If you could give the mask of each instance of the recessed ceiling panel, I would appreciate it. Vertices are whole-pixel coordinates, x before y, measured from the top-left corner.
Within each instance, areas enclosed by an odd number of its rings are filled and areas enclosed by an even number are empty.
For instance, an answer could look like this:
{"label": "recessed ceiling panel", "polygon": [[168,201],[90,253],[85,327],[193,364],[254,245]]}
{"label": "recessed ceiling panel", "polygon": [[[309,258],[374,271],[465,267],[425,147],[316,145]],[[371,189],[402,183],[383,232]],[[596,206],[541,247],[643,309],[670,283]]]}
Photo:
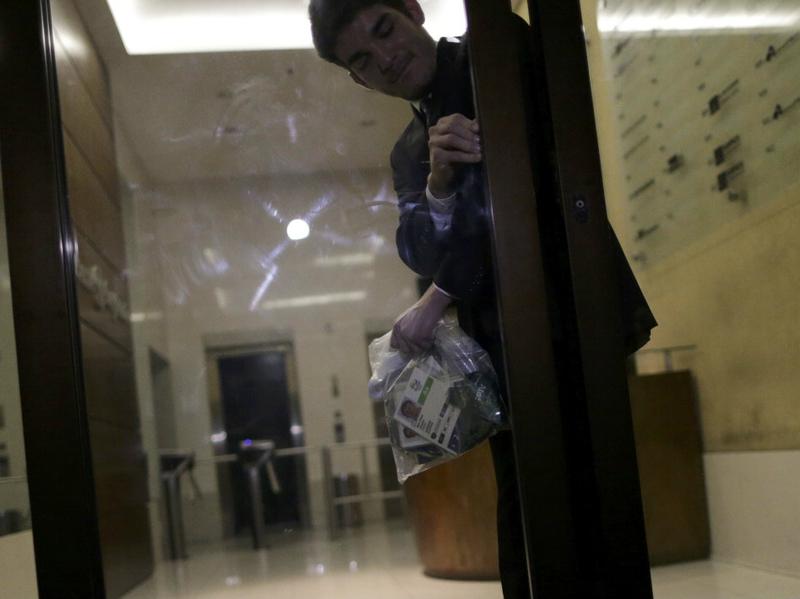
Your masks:
{"label": "recessed ceiling panel", "polygon": [[[309,0],[169,0],[107,0],[127,51],[130,55],[214,52],[312,48],[312,43],[307,13]],[[462,0],[423,0],[421,4],[427,16],[426,27],[435,38],[463,33],[467,27]]]}

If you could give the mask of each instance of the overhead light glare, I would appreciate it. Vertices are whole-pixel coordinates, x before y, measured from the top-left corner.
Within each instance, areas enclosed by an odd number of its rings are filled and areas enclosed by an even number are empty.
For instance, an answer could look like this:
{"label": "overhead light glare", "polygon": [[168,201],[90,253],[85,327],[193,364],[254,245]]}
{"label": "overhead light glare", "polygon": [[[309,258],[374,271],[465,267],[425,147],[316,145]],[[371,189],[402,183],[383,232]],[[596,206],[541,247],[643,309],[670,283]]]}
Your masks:
{"label": "overhead light glare", "polygon": [[245,3],[238,7],[235,2],[219,3],[216,8],[203,7],[201,2],[199,8],[177,8],[170,13],[154,7],[148,2],[137,2],[133,0],[107,0],[127,52],[131,55],[240,51],[308,48],[313,46],[307,17],[305,11],[282,8],[264,8],[247,10]]}
{"label": "overhead light glare", "polygon": [[[313,46],[307,10],[308,0],[285,0],[281,2],[255,2],[251,0],[229,0],[225,2],[165,2],[161,0],[107,0],[127,52],[131,55],[298,49],[307,49]],[[424,4],[427,18],[426,27],[435,38],[464,33],[466,22],[462,0],[430,0]]]}
{"label": "overhead light glare", "polygon": [[304,239],[308,237],[310,233],[310,229],[309,225],[305,220],[299,219],[294,219],[287,225],[287,234],[290,239],[296,241]]}
{"label": "overhead light glare", "polygon": [[222,310],[226,309],[229,303],[228,299],[228,295],[226,290],[219,288],[215,288],[214,293],[218,307]]}

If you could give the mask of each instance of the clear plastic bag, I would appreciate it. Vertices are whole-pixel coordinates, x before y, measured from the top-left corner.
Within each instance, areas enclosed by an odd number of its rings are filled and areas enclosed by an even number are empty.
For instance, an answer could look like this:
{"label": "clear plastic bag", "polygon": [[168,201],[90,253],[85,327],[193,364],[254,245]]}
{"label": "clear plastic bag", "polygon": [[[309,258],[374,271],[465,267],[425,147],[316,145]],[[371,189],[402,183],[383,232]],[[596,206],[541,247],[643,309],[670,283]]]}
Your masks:
{"label": "clear plastic bag", "polygon": [[497,377],[487,352],[460,328],[454,318],[445,317],[437,326],[433,348],[424,354],[409,358],[390,345],[391,332],[373,341],[368,348],[372,373],[369,385],[370,397],[383,402],[399,480],[402,484],[411,476],[450,460],[472,449],[508,425],[500,395]]}

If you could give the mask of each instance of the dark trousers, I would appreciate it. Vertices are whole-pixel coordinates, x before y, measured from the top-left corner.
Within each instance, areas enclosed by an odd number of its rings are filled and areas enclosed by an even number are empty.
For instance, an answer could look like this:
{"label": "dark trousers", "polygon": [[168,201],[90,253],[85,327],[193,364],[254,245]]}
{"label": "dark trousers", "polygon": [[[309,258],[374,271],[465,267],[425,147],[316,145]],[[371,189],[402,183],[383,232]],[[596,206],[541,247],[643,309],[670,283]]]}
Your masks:
{"label": "dark trousers", "polygon": [[490,439],[498,490],[497,526],[498,530],[499,562],[504,599],[531,599],[528,577],[520,504],[511,431],[502,431]]}

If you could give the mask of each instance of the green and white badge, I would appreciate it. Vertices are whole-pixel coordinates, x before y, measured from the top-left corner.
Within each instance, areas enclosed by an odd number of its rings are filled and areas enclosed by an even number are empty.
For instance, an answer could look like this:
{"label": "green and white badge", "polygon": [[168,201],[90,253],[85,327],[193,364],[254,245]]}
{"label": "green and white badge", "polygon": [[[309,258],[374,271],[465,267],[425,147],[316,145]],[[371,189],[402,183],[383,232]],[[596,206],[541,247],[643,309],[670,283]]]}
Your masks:
{"label": "green and white badge", "polygon": [[448,402],[449,382],[430,373],[442,373],[442,368],[431,355],[411,372],[411,376],[400,398],[398,398],[394,419],[404,426],[412,430],[422,438],[448,451],[453,453],[452,439],[461,410]]}

